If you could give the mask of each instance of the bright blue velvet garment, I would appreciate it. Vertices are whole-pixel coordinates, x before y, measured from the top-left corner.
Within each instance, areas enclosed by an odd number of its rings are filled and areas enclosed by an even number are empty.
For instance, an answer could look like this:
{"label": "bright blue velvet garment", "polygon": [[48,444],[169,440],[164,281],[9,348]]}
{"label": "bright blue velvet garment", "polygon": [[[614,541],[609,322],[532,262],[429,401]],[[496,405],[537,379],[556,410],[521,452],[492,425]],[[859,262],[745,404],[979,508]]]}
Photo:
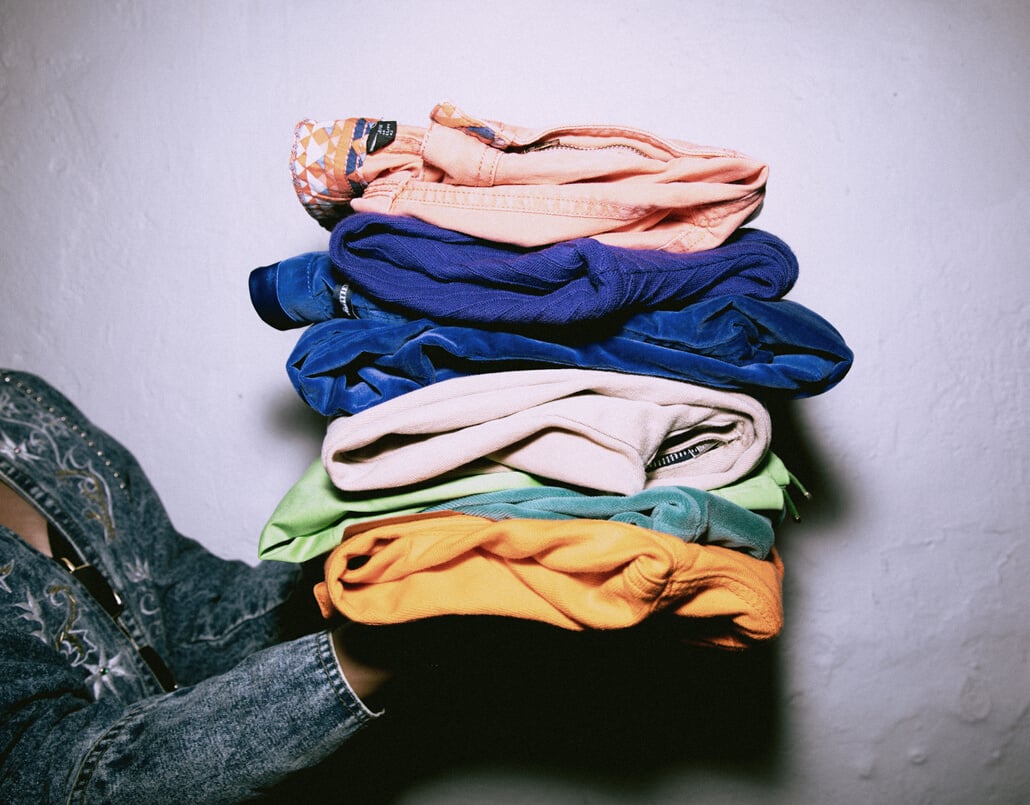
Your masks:
{"label": "bright blue velvet garment", "polygon": [[287,374],[305,402],[324,415],[356,413],[377,403],[440,380],[477,373],[536,368],[575,367],[654,375],[727,390],[746,392],[758,398],[773,396],[802,397],[823,393],[841,380],[852,365],[852,353],[839,333],[826,320],[804,306],[788,300],[767,301],[736,295],[713,297],[676,310],[640,312],[620,325],[597,324],[572,328],[534,328],[534,334],[438,323],[426,318],[411,319],[384,311],[356,294],[352,301],[361,318],[336,318],[312,325],[302,333],[287,363]]}

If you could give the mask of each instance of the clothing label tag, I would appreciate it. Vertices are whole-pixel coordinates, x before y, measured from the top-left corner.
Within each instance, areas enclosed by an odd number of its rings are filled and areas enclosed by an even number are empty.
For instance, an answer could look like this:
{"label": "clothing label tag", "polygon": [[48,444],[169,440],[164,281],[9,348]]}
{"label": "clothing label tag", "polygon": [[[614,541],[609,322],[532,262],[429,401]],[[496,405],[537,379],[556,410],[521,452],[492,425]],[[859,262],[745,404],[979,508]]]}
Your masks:
{"label": "clothing label tag", "polygon": [[393,142],[396,136],[397,130],[397,125],[396,121],[378,121],[371,129],[366,140],[366,153],[371,154],[387,146]]}

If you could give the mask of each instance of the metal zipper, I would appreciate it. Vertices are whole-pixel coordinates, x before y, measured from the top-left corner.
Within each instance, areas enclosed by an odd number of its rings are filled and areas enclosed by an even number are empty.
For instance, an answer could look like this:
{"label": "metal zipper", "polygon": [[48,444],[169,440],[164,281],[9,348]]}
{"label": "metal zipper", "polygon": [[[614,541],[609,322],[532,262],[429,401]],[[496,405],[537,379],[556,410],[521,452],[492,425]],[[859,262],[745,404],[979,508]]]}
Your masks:
{"label": "metal zipper", "polygon": [[722,442],[710,439],[673,451],[664,453],[655,457],[645,467],[646,472],[651,472],[661,468],[691,460],[718,447]]}

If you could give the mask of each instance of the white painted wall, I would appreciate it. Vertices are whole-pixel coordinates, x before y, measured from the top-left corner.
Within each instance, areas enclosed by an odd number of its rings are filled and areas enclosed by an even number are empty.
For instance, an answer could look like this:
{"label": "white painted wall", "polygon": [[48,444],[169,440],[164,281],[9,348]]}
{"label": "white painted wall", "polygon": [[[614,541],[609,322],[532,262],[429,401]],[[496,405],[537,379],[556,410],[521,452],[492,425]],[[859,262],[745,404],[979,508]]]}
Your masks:
{"label": "white painted wall", "polygon": [[778,648],[780,729],[771,766],[757,776],[725,766],[671,765],[628,792],[538,769],[449,769],[409,787],[404,802],[1015,803],[1030,800],[1030,609],[1027,468],[1030,152],[1030,6],[1020,0],[933,2],[928,0],[664,2],[525,1],[514,5],[434,0],[271,2],[0,0],[0,269],[3,279],[0,364],[37,371],[61,387],[140,455],[179,526],[221,554],[253,560],[257,533],[274,505],[316,453],[322,422],[300,405],[282,367],[297,335],[268,329],[251,310],[246,284],[250,269],[328,242],[293,196],[287,161],[295,120],[365,114],[421,124],[434,103],[448,98],[474,114],[529,125],[611,121],[752,153],[772,165],[766,207],[756,224],[790,242],[801,260],[801,279],[792,296],[837,324],[857,354],[855,367],[841,387],[793,408],[817,499],[781,542],[787,569],[787,629]]}

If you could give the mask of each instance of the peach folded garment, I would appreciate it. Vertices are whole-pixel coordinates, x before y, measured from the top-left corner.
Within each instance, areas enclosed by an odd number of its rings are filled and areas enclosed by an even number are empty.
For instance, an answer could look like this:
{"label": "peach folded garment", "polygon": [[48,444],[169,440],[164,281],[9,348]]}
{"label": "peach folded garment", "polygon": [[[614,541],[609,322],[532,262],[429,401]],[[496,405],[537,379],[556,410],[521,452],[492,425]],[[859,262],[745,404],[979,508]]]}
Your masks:
{"label": "peach folded garment", "polygon": [[322,462],[335,487],[345,491],[391,488],[425,481],[484,457],[513,469],[579,487],[629,495],[654,485],[680,485],[709,490],[739,481],[762,461],[771,441],[769,412],[751,396],[669,379],[615,372],[569,368],[486,373],[445,380],[411,391],[350,416],[339,417],[329,424],[322,448]]}
{"label": "peach folded garment", "polygon": [[324,121],[304,120],[297,124],[290,162],[296,194],[307,211],[328,229],[353,210],[412,216],[440,227],[499,242],[536,246],[588,236],[619,247],[684,252],[714,248],[761,210],[768,174],[768,165],[732,149],[706,146],[662,137],[630,127],[597,124],[534,128],[475,118],[446,101],[433,108],[426,128],[366,116]]}
{"label": "peach folded garment", "polygon": [[782,564],[774,550],[767,561],[730,549],[684,542],[672,536],[620,522],[592,520],[549,521],[516,519],[496,522],[470,515],[439,511],[354,526],[345,530],[343,542],[326,558],[325,580],[315,585],[315,596],[326,618],[337,610],[351,620],[371,624],[397,623],[441,615],[494,615],[536,620],[571,630],[626,628],[662,610],[694,621],[698,627],[696,642],[735,649],[777,636],[782,627]]}

